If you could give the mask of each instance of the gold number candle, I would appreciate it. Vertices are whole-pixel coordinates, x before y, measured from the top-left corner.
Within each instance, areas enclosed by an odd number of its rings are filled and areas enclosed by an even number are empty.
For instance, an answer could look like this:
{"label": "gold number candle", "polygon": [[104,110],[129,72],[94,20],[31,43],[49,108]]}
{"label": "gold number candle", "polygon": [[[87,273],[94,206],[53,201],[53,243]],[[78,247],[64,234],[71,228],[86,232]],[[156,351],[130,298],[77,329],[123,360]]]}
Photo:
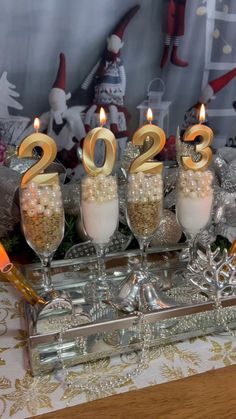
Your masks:
{"label": "gold number candle", "polygon": [[133,145],[144,145],[146,138],[151,138],[152,144],[150,148],[141,154],[131,163],[129,171],[132,173],[144,172],[149,173],[161,173],[163,169],[163,163],[150,160],[159,153],[164,147],[166,142],[166,138],[165,133],[161,128],[151,123],[153,118],[151,109],[149,107],[147,115],[147,119],[149,120],[149,124],[143,126],[136,131],[133,136],[132,141]]}
{"label": "gold number candle", "polygon": [[35,147],[39,147],[42,149],[43,153],[42,157],[29,169],[25,173],[22,179],[21,184],[22,187],[25,187],[27,183],[33,179],[36,183],[44,184],[43,183],[51,184],[58,181],[58,177],[57,173],[42,174],[43,171],[53,162],[56,157],[57,151],[57,147],[55,141],[50,137],[44,134],[38,132],[39,126],[39,120],[37,117],[34,122],[34,126],[36,131],[35,133],[25,138],[21,143],[18,150],[18,154],[20,158],[29,157],[33,157],[33,151]]}
{"label": "gold number candle", "polygon": [[[201,158],[198,162],[194,162],[191,157],[182,157],[183,165],[185,169],[190,169],[195,171],[204,170],[208,167],[211,162],[212,158],[212,151],[210,147],[213,139],[213,131],[209,127],[205,126],[200,123],[192,126],[188,129],[185,132],[183,140],[186,141],[194,141],[199,135],[202,139],[201,143],[196,145],[196,152],[201,153]],[[200,113],[200,122],[205,122],[205,108],[202,103]]]}
{"label": "gold number candle", "polygon": [[[85,138],[83,146],[83,154],[82,158],[83,166],[88,175],[92,176],[96,176],[102,174],[106,176],[111,174],[115,163],[116,157],[116,140],[114,134],[108,129],[103,127],[106,121],[106,117],[103,108],[101,108],[100,113],[100,119],[101,127],[95,128],[90,131]],[[101,167],[96,167],[94,160],[95,147],[96,143],[100,139],[104,140],[106,152],[105,157],[105,161]]]}

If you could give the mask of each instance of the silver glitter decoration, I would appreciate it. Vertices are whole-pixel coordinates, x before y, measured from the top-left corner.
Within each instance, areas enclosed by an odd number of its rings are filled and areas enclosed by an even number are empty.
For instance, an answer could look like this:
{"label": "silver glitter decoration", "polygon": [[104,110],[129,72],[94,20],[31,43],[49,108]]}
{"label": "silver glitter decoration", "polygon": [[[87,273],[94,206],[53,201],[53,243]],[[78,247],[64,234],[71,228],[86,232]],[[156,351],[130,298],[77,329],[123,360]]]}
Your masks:
{"label": "silver glitter decoration", "polygon": [[4,140],[6,144],[10,144],[15,145],[18,143],[19,139],[23,133],[30,121],[30,119],[26,117],[17,116],[9,115],[8,117],[4,118],[0,118],[0,138]]}
{"label": "silver glitter decoration", "polygon": [[140,155],[140,147],[138,146],[133,145],[132,142],[129,141],[127,144],[123,154],[123,157],[121,163],[121,170],[126,179],[127,178],[127,174],[131,163],[134,159]]}
{"label": "silver glitter decoration", "polygon": [[200,244],[205,247],[206,247],[212,243],[216,240],[216,236],[214,227],[212,224],[206,229],[205,229],[198,234],[197,239]]}
{"label": "silver glitter decoration", "polygon": [[79,215],[80,213],[80,182],[74,182],[76,183],[72,183],[66,184],[61,186],[62,196],[63,201],[64,209],[67,214],[75,215]]}
{"label": "silver glitter decoration", "polygon": [[214,169],[219,181],[219,186],[215,185],[214,208],[214,220],[216,224],[215,230],[216,234],[226,237],[229,241],[233,241],[236,236],[236,156],[236,150],[225,147],[218,150],[213,165]]}
{"label": "silver glitter decoration", "polygon": [[164,185],[163,189],[164,199],[164,207],[166,208],[170,208],[175,205],[176,199],[176,184],[178,173],[178,169],[175,167],[164,167],[164,174],[163,179]]}
{"label": "silver glitter decoration", "polygon": [[214,162],[213,162],[215,173],[219,181],[219,185],[221,185],[222,179],[224,179],[226,176],[227,171],[228,167],[226,162],[220,155],[216,155],[218,156],[214,157]]}
{"label": "silver glitter decoration", "polygon": [[165,209],[162,216],[158,229],[151,243],[151,246],[167,245],[172,244],[177,244],[180,239],[182,234],[182,230],[178,223],[177,222],[175,214],[172,211]]}
{"label": "silver glitter decoration", "polygon": [[20,186],[21,177],[19,173],[13,171],[7,167],[0,166],[0,192],[1,190],[0,199],[0,237],[6,236],[9,231],[13,230],[14,225],[20,220],[20,212],[17,197],[17,191],[19,184]]}
{"label": "silver glitter decoration", "polygon": [[8,157],[7,158],[6,165],[11,169],[17,172],[22,174],[31,167],[37,162],[38,158],[25,158],[21,159],[16,156],[15,152],[12,156]]}
{"label": "silver glitter decoration", "polygon": [[226,174],[227,175],[222,178],[222,188],[226,190],[228,192],[232,193],[236,192],[236,160],[233,160],[229,165]]}
{"label": "silver glitter decoration", "polygon": [[[123,251],[128,247],[132,239],[132,234],[126,235],[120,232],[121,231],[116,231],[107,247],[107,253],[111,253]],[[92,256],[96,254],[94,246],[90,240],[88,240],[88,241],[74,245],[67,251],[65,257],[66,259],[71,258],[76,258],[88,256]]]}
{"label": "silver glitter decoration", "polygon": [[186,141],[182,141],[180,137],[179,127],[177,128],[176,137],[176,157],[179,167],[183,167],[182,158],[183,157],[191,157],[194,162],[197,162],[201,160],[201,154],[197,152],[194,144],[190,144],[190,143]]}

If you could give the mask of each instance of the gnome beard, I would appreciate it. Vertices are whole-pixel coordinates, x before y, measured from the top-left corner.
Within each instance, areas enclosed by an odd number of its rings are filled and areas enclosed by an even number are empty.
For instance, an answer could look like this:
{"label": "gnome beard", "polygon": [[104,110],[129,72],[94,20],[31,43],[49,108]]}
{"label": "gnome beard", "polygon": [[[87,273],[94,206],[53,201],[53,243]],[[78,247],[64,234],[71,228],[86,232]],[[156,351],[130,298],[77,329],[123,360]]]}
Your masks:
{"label": "gnome beard", "polygon": [[49,103],[51,108],[51,112],[56,123],[57,125],[62,124],[63,120],[63,115],[67,109],[67,106],[66,101],[71,97],[70,93],[66,95],[64,91],[62,89],[58,88],[52,88],[49,95]]}

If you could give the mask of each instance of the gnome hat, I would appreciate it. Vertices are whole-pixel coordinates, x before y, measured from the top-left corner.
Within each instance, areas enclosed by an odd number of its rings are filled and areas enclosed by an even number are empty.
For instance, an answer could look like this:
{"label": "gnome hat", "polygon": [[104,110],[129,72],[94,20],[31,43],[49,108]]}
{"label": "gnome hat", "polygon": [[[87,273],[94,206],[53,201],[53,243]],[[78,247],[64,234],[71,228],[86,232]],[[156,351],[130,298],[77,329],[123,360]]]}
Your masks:
{"label": "gnome hat", "polygon": [[219,77],[214,80],[210,81],[206,87],[202,90],[200,98],[200,102],[203,103],[207,103],[213,96],[215,94],[225,87],[236,75],[236,68],[233,69],[220,77]]}
{"label": "gnome hat", "polygon": [[65,91],[66,77],[66,64],[65,57],[64,53],[60,53],[60,61],[56,78],[52,88],[57,88],[61,89]]}
{"label": "gnome hat", "polygon": [[54,113],[54,118],[58,124],[61,123],[62,119],[61,118],[61,114],[66,111],[67,107],[66,102],[71,97],[70,93],[65,94],[66,74],[66,62],[64,53],[60,53],[60,61],[56,78],[54,83],[49,94],[49,102],[51,109]]}
{"label": "gnome hat", "polygon": [[123,35],[126,28],[132,18],[136,13],[139,9],[140,7],[141,6],[137,5],[133,7],[129,10],[129,11],[124,14],[126,15],[124,15],[116,26],[114,30],[111,35],[115,35],[121,39],[122,40]]}

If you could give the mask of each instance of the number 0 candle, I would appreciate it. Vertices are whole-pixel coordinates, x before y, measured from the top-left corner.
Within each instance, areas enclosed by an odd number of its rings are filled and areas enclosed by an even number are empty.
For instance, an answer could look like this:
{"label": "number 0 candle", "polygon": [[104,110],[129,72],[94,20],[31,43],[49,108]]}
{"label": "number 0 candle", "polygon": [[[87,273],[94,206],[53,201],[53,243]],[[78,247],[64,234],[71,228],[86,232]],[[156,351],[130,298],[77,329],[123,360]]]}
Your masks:
{"label": "number 0 candle", "polygon": [[[108,129],[103,127],[106,121],[106,116],[103,108],[101,108],[100,113],[100,121],[101,127],[94,128],[89,132],[85,138],[83,146],[83,154],[82,158],[83,166],[88,175],[92,176],[96,176],[102,174],[106,176],[111,174],[115,163],[116,157],[116,140],[114,134]],[[95,147],[96,143],[99,139],[104,140],[106,152],[105,157],[105,161],[101,167],[97,167],[94,161]]]}

